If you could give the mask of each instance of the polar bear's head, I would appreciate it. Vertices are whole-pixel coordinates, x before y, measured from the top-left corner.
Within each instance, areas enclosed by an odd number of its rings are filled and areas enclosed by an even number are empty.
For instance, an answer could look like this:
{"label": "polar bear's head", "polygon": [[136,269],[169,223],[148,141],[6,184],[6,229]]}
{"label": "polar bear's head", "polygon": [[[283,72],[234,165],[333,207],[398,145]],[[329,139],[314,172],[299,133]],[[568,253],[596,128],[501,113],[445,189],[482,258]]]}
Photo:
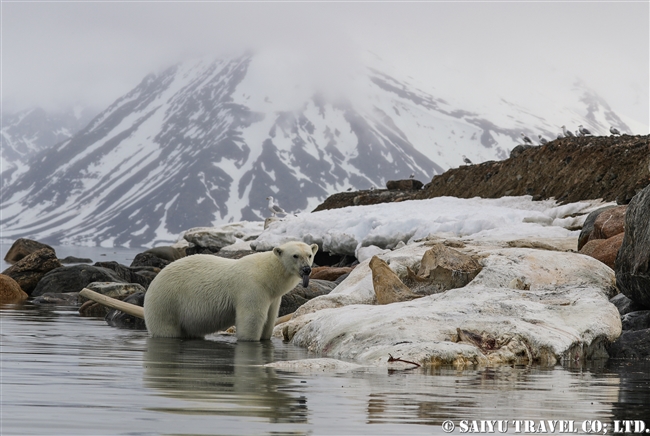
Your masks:
{"label": "polar bear's head", "polygon": [[273,249],[273,253],[279,258],[285,268],[289,273],[294,274],[302,278],[303,287],[307,287],[315,254],[318,250],[318,244],[308,245],[302,242],[291,241]]}

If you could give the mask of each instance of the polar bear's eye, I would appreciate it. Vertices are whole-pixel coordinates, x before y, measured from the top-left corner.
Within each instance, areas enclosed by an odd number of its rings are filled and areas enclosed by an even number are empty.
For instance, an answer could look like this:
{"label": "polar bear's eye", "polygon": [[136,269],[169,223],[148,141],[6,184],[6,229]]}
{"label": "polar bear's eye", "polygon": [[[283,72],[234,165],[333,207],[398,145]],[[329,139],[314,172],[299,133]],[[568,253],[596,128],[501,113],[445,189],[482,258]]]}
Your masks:
{"label": "polar bear's eye", "polygon": [[297,256],[299,255],[295,254],[292,256],[297,259],[299,257]]}

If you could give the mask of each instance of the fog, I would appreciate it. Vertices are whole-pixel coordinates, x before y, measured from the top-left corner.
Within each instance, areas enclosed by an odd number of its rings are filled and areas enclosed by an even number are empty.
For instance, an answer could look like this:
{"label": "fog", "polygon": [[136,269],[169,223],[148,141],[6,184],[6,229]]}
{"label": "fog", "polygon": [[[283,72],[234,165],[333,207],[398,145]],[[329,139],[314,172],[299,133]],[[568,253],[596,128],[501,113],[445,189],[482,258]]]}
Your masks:
{"label": "fog", "polygon": [[501,97],[522,103],[531,98],[543,98],[562,105],[567,84],[580,80],[601,95],[616,112],[649,126],[650,8],[648,2],[534,2],[439,2],[417,3],[381,2],[368,3],[322,2],[225,2],[135,2],[33,2],[2,2],[2,108],[6,113],[38,105],[49,110],[62,110],[76,105],[101,110],[138,84],[146,74],[160,71],[179,61],[200,56],[234,56],[248,50],[256,52],[265,66],[270,86],[295,93],[296,84],[342,94],[353,92],[350,76],[370,57],[379,58],[387,65],[446,98],[454,98],[462,104],[488,107]]}

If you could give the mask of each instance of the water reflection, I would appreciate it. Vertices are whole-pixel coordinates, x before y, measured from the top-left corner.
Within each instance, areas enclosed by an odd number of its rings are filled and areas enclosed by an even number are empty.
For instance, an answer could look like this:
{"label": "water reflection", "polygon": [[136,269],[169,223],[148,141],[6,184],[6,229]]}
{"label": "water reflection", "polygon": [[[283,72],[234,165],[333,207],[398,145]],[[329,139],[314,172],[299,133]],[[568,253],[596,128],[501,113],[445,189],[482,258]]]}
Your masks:
{"label": "water reflection", "polygon": [[[561,368],[545,368],[537,366],[504,366],[491,368],[457,370],[450,368],[438,368],[428,371],[433,377],[418,378],[419,384],[411,384],[409,378],[404,376],[405,389],[396,390],[393,383],[390,389],[375,388],[369,396],[367,412],[369,423],[381,423],[401,421],[416,424],[440,425],[447,419],[458,421],[462,419],[488,420],[543,419],[567,420],[608,419],[611,415],[611,405],[618,400],[621,380],[614,374],[597,374],[590,369],[569,371]],[[386,386],[386,382],[373,386]]]}
{"label": "water reflection", "polygon": [[577,423],[594,419],[611,424],[613,420],[643,420],[650,425],[650,361],[600,361],[563,367],[511,366],[457,370],[449,367],[388,372],[385,368],[363,369],[345,373],[323,372],[295,373],[260,366],[272,361],[310,358],[308,352],[277,340],[265,343],[236,343],[233,337],[222,336],[201,340],[151,339],[146,332],[110,328],[102,319],[80,318],[74,309],[26,305],[0,308],[1,408],[2,433],[12,434],[348,434],[398,435],[443,434],[440,426],[444,420],[572,420]]}
{"label": "water reflection", "polygon": [[650,428],[650,361],[646,360],[636,360],[632,361],[624,360],[611,360],[607,362],[605,370],[618,373],[620,374],[620,387],[618,399],[613,404],[613,419],[618,420],[645,420],[645,424]]}
{"label": "water reflection", "polygon": [[271,342],[258,343],[232,343],[207,340],[185,340],[158,338],[148,338],[144,359],[144,386],[160,391],[164,396],[185,400],[189,403],[165,412],[203,414],[264,418],[273,423],[298,423],[307,421],[307,398],[297,390],[294,383],[285,378],[279,378],[274,370],[261,366],[275,360],[274,352],[275,348]]}

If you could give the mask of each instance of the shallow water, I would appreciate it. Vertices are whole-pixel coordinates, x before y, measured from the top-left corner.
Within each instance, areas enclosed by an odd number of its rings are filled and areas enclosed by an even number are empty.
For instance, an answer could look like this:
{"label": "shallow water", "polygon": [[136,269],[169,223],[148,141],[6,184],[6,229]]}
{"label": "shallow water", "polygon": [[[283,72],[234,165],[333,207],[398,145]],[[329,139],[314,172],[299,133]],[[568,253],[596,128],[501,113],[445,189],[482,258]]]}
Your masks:
{"label": "shallow water", "polygon": [[[100,247],[91,247],[68,245],[52,245],[59,259],[62,259],[69,256],[73,256],[79,258],[90,258],[93,262],[115,261],[124,265],[129,266],[137,254],[146,250],[148,248]],[[12,265],[4,261],[4,258],[14,241],[9,241],[4,239],[0,239],[0,251],[1,255],[0,262],[0,271],[3,271]]]}
{"label": "shallow water", "polygon": [[59,307],[40,307],[28,303],[1,307],[1,434],[63,435],[172,434],[297,434],[384,434],[388,435],[443,434],[441,424],[448,419],[459,425],[461,420],[509,420],[509,432],[515,432],[513,420],[572,420],[579,435],[584,420],[598,420],[611,427],[614,420],[645,420],[650,427],[650,364],[646,362],[601,362],[584,367],[501,367],[458,370],[451,368],[422,369],[393,371],[371,368],[344,373],[292,373],[259,366],[272,361],[319,357],[275,339],[269,343],[237,343],[230,336],[216,336],[203,340],[152,339],[143,331],[122,330],[107,326],[102,319],[80,318],[75,310]]}

